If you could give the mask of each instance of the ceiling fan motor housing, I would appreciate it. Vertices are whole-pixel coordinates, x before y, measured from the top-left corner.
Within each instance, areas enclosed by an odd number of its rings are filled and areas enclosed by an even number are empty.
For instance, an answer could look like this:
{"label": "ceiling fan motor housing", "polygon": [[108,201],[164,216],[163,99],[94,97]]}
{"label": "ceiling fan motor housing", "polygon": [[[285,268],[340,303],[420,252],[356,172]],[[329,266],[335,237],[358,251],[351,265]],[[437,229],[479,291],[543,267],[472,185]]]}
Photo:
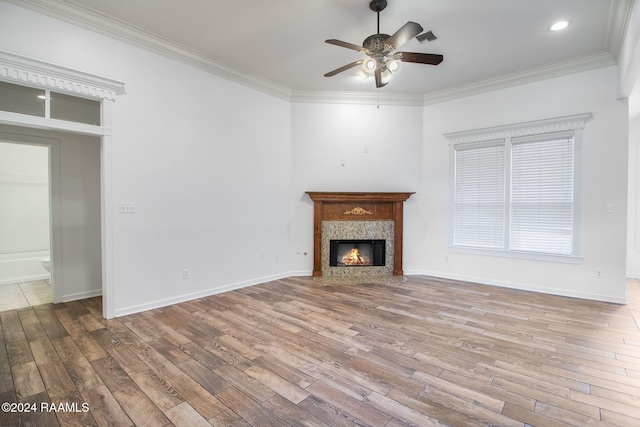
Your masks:
{"label": "ceiling fan motor housing", "polygon": [[366,38],[363,43],[363,47],[366,54],[370,56],[378,54],[386,55],[390,53],[394,50],[394,47],[389,45],[385,43],[390,36],[386,34],[375,34]]}

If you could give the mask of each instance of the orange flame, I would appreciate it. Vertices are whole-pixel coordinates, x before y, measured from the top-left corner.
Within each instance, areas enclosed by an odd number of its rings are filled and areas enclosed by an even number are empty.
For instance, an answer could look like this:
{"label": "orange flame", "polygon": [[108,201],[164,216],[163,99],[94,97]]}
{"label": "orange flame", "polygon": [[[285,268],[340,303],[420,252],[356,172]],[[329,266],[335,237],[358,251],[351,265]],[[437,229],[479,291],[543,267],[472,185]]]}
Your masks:
{"label": "orange flame", "polygon": [[362,256],[357,248],[353,248],[342,257],[341,262],[346,265],[369,265],[370,261]]}

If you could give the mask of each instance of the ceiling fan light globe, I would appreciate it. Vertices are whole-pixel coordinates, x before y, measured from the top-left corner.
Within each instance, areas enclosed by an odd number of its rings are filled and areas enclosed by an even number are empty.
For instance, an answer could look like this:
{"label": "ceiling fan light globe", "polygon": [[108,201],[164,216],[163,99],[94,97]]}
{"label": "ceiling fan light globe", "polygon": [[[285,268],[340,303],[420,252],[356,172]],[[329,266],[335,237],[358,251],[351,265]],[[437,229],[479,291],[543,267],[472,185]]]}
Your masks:
{"label": "ceiling fan light globe", "polygon": [[372,58],[369,58],[365,60],[362,65],[365,72],[371,72],[375,70],[377,65],[376,61]]}
{"label": "ceiling fan light globe", "polygon": [[364,81],[368,80],[371,75],[363,69],[357,72],[357,76],[361,79],[360,80]]}
{"label": "ceiling fan light globe", "polygon": [[389,83],[392,79],[393,75],[393,73],[385,67],[382,71],[380,76],[382,84],[385,85]]}
{"label": "ceiling fan light globe", "polygon": [[400,60],[396,58],[392,58],[386,61],[386,68],[393,74],[397,73],[400,69],[401,64],[401,60]]}

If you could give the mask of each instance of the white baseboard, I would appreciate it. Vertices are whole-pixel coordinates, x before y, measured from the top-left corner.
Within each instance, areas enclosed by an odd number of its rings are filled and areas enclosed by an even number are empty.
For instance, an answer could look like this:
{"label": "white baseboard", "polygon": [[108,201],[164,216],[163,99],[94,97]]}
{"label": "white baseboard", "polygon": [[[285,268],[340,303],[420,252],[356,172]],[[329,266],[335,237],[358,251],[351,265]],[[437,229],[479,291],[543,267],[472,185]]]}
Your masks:
{"label": "white baseboard", "polygon": [[[146,303],[117,309],[114,317],[119,317],[155,309],[196,299],[269,282],[290,277],[307,277],[312,276],[312,271],[293,271],[285,273],[262,277],[240,282],[232,283],[196,292],[153,301]],[[417,270],[405,270],[404,274],[408,276],[415,275],[430,276],[439,278],[469,282],[527,291],[575,298],[586,299],[621,304],[626,304],[626,300],[605,295],[577,292],[571,292],[533,286],[488,280],[483,278],[446,274],[440,272]],[[95,294],[79,294],[73,295],[74,299],[80,299],[101,295],[100,291]]]}
{"label": "white baseboard", "polygon": [[99,290],[95,290],[85,291],[73,294],[63,295],[62,298],[62,302],[69,302],[79,300],[96,297],[97,296],[101,296],[102,294],[102,289],[97,289]]}
{"label": "white baseboard", "polygon": [[295,276],[310,276],[312,272],[289,272],[285,273],[257,278],[241,282],[228,284],[192,293],[181,295],[174,297],[152,301],[148,303],[116,309],[115,313],[115,317],[119,317],[137,313],[149,310],[163,307],[204,297],[218,294],[251,286]]}
{"label": "white baseboard", "polygon": [[420,275],[431,276],[439,278],[469,282],[487,285],[527,291],[574,298],[585,299],[620,304],[627,304],[626,298],[620,298],[609,295],[597,294],[575,291],[570,291],[540,287],[539,286],[490,280],[483,278],[443,273],[441,272],[416,270],[404,270],[405,275]]}

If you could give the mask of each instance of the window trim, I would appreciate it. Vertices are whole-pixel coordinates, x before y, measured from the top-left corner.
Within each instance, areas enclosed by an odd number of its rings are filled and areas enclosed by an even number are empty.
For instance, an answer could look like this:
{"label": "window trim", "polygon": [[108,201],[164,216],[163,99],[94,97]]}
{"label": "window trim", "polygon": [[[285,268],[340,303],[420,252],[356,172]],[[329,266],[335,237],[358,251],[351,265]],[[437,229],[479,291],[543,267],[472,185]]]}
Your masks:
{"label": "window trim", "polygon": [[[472,130],[443,134],[450,144],[450,184],[449,193],[450,201],[448,212],[447,237],[449,250],[452,252],[546,261],[570,263],[580,263],[582,259],[582,223],[581,219],[582,201],[582,156],[583,132],[586,122],[592,117],[592,113],[579,114]],[[499,250],[458,246],[453,245],[454,229],[455,199],[455,154],[456,148],[504,140],[507,157],[505,171],[510,168],[512,139],[520,141],[530,138],[536,139],[546,134],[552,134],[573,131],[574,151],[574,167],[573,250],[572,255],[560,255],[528,252],[510,251],[507,246]],[[510,193],[510,177],[506,177],[505,190]],[[508,226],[505,235],[505,241],[508,234]],[[507,198],[504,203],[510,203]]]}

